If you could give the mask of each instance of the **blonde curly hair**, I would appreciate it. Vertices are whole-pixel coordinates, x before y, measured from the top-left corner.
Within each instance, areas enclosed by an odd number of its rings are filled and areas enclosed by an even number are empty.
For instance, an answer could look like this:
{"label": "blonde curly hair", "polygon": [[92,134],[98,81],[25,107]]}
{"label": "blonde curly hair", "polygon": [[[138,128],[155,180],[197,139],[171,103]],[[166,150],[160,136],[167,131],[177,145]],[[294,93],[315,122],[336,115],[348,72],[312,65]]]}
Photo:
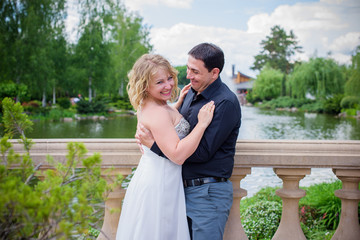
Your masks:
{"label": "blonde curly hair", "polygon": [[156,54],[144,54],[136,61],[128,75],[129,81],[127,86],[127,90],[130,101],[135,110],[137,110],[141,107],[143,100],[147,98],[147,90],[149,86],[150,81],[160,68],[168,71],[174,80],[174,87],[171,94],[171,101],[175,101],[177,98],[179,93],[178,82],[177,76],[178,72],[175,68],[170,65],[169,61],[160,55]]}

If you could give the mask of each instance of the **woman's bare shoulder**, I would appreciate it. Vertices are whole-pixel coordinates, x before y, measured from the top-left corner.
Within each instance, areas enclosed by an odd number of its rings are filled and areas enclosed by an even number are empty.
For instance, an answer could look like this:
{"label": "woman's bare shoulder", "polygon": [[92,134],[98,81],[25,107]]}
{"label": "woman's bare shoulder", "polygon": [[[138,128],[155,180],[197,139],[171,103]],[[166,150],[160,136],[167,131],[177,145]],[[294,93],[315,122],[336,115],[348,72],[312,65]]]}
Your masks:
{"label": "woman's bare shoulder", "polygon": [[146,127],[150,128],[151,126],[161,124],[167,121],[171,120],[170,114],[166,107],[154,104],[147,104],[141,111],[141,112],[138,117],[139,117],[139,121]]}

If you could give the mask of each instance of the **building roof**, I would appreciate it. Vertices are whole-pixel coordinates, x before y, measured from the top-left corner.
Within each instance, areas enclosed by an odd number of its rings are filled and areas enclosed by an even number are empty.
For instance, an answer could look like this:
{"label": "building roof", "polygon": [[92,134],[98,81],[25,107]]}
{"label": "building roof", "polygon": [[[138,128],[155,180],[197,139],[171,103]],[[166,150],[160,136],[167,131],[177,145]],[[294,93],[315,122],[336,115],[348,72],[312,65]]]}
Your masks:
{"label": "building roof", "polygon": [[243,82],[236,84],[235,83],[235,87],[237,90],[248,89],[252,89],[253,87],[254,80],[250,80],[250,81]]}
{"label": "building roof", "polygon": [[239,71],[238,70],[238,74],[240,74],[240,76],[250,79],[254,79],[253,78],[247,75],[242,73]]}

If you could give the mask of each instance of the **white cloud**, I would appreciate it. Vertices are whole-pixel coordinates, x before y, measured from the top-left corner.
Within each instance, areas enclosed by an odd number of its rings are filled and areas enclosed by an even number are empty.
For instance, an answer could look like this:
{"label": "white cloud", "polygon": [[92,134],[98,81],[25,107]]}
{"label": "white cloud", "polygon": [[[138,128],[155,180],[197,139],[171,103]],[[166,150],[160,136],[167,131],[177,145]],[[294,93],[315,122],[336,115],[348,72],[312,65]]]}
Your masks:
{"label": "white cloud", "polygon": [[342,35],[335,39],[329,47],[330,51],[343,53],[347,53],[348,55],[355,49],[358,44],[359,46],[360,38],[360,32],[349,32],[348,34]]}
{"label": "white cloud", "polygon": [[143,7],[146,5],[150,5],[154,6],[159,5],[164,5],[173,8],[190,8],[193,1],[194,0],[125,0],[125,5],[130,9],[134,11],[141,11],[142,7]]}
{"label": "white cloud", "polygon": [[152,28],[150,37],[155,49],[154,51],[170,59],[174,65],[182,65],[186,63],[187,53],[193,46],[201,42],[212,42],[218,45],[224,50],[226,61],[224,70],[229,76],[233,64],[236,64],[236,70],[254,76],[257,74],[249,69],[253,64],[255,55],[259,54],[260,50],[260,42],[266,38],[270,33],[271,26],[279,25],[288,32],[292,29],[298,40],[298,45],[303,47],[303,53],[298,54],[293,58],[305,61],[315,55],[319,57],[326,57],[329,51],[332,53],[332,57],[340,63],[350,63],[350,54],[360,42],[359,35],[360,29],[357,25],[360,21],[356,21],[359,17],[356,11],[349,11],[349,7],[354,9],[354,5],[359,7],[360,3],[352,0],[321,0],[323,1],[312,3],[299,3],[292,5],[282,5],[278,7],[270,14],[265,13],[257,14],[251,17],[248,22],[248,31],[243,31],[236,29],[218,28],[206,26],[199,26],[192,24],[179,23],[168,28]]}
{"label": "white cloud", "polygon": [[298,3],[292,6],[286,5],[279,6],[270,14],[261,14],[252,16],[249,20],[248,25],[248,32],[265,32],[268,34],[271,27],[275,25],[279,25],[287,31],[292,30],[297,37],[300,46],[303,46],[304,54],[298,54],[296,57],[303,60],[307,59],[315,53],[320,57],[325,57],[328,52],[332,52],[332,57],[340,63],[350,63],[350,53],[354,50],[356,46],[360,45],[360,40],[359,36],[360,28],[359,24],[360,20],[360,13],[359,15],[360,4],[360,0],[321,0],[320,2],[310,3]]}
{"label": "white cloud", "polygon": [[168,28],[154,28],[151,32],[151,41],[154,46],[154,52],[162,55],[169,59],[173,65],[185,65],[187,60],[187,53],[192,47],[202,42],[211,42],[222,48],[224,52],[226,61],[224,70],[228,76],[231,74],[231,67],[234,63],[237,69],[245,73],[249,72],[249,67],[252,63],[253,59],[248,57],[256,55],[259,51],[258,43],[259,35],[258,33],[250,34],[240,30],[210,27],[204,27],[188,24],[180,23]]}
{"label": "white cloud", "polygon": [[[249,69],[254,61],[254,56],[260,53],[260,42],[270,34],[271,27],[278,25],[285,29],[288,34],[291,29],[297,37],[299,46],[303,47],[303,53],[297,54],[294,58],[306,61],[315,54],[319,57],[326,57],[328,52],[332,52],[332,57],[340,63],[350,63],[350,54],[360,43],[360,16],[359,12],[360,6],[360,0],[319,0],[319,2],[304,2],[291,5],[280,5],[270,13],[261,13],[251,16],[247,23],[248,28],[246,31],[235,29],[196,25],[196,23],[189,24],[179,23],[167,28],[161,28],[154,26],[151,30],[150,36],[151,42],[154,46],[154,52],[164,55],[175,65],[185,65],[187,58],[187,52],[195,45],[202,42],[212,42],[218,45],[224,50],[226,61],[224,70],[227,74],[231,74],[231,65],[236,64],[236,70],[255,77],[256,73]],[[125,4],[130,10],[141,12],[147,6],[167,6],[173,8],[191,8],[194,0],[125,0]],[[69,18],[66,22],[75,23],[75,18]]]}

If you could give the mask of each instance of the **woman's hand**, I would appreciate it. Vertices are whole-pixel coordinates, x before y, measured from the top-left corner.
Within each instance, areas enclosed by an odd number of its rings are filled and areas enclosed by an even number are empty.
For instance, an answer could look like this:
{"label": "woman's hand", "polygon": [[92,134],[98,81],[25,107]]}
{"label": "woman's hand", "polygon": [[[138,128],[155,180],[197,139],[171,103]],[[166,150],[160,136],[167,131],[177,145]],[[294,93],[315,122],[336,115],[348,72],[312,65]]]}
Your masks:
{"label": "woman's hand", "polygon": [[186,95],[190,89],[191,87],[191,83],[190,83],[186,85],[185,85],[181,91],[180,90],[180,94],[178,100],[175,104],[174,107],[177,109],[179,109]]}
{"label": "woman's hand", "polygon": [[210,101],[210,102],[206,104],[199,110],[198,117],[198,124],[200,124],[204,127],[207,128],[210,123],[211,123],[213,116],[215,107],[214,102],[215,101]]}

